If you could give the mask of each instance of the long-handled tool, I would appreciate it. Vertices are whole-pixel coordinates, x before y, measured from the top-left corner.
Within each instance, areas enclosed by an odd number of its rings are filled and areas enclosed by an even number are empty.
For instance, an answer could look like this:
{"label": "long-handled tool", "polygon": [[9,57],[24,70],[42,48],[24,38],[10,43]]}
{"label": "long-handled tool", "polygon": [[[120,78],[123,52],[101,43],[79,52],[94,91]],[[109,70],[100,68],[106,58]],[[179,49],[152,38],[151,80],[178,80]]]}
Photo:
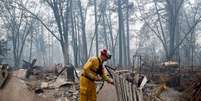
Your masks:
{"label": "long-handled tool", "polygon": [[[116,71],[115,70],[117,69],[115,68],[110,67],[112,66],[105,65],[105,67],[107,71],[108,72],[110,77],[113,78],[113,76],[110,70]],[[103,87],[105,82],[103,80],[102,83],[99,89],[98,91],[97,89],[97,94],[100,92]]]}

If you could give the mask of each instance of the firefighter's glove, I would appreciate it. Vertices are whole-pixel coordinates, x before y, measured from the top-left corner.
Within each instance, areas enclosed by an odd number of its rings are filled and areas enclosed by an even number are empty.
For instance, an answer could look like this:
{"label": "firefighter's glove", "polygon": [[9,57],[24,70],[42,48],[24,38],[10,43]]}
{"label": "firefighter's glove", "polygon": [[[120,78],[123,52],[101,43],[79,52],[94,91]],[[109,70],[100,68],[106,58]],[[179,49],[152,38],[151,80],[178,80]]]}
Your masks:
{"label": "firefighter's glove", "polygon": [[102,79],[102,77],[98,76],[97,75],[94,79],[96,80],[94,81],[101,81]]}
{"label": "firefighter's glove", "polygon": [[114,83],[113,79],[109,78],[107,81],[108,83],[114,85]]}

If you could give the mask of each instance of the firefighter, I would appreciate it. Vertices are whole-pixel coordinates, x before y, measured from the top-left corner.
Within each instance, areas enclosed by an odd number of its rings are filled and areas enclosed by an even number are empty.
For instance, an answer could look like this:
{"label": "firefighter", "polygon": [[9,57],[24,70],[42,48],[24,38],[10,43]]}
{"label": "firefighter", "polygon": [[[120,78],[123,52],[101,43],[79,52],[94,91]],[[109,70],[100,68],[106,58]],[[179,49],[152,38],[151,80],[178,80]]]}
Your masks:
{"label": "firefighter", "polygon": [[86,63],[85,64],[83,68],[82,73],[80,79],[80,101],[96,101],[96,86],[95,81],[99,81],[102,80],[106,81],[111,84],[113,84],[113,80],[112,79],[108,77],[106,70],[103,66],[102,64],[106,61],[111,58],[111,56],[107,50],[108,49],[103,49],[100,51],[100,55],[96,57],[90,57]]}

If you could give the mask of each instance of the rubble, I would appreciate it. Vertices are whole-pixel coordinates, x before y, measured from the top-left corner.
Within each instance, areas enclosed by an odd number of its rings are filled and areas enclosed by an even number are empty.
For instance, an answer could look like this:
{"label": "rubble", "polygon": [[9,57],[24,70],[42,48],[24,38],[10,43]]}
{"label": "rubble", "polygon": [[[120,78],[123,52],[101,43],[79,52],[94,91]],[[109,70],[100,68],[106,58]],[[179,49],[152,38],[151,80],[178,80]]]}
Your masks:
{"label": "rubble", "polygon": [[19,78],[24,79],[26,78],[27,69],[20,69],[13,72],[14,77],[15,76]]}
{"label": "rubble", "polygon": [[67,78],[65,78],[61,76],[61,77],[59,76],[58,78],[54,79],[46,79],[48,78],[38,79],[38,80],[34,82],[33,83],[33,80],[31,84],[29,83],[31,82],[27,83],[31,85],[30,88],[33,90],[31,91],[35,91],[35,93],[41,96],[47,97],[49,98],[53,98],[57,100],[55,101],[77,101],[79,98],[79,83],[74,82],[70,82],[65,79]]}
{"label": "rubble", "polygon": [[[26,62],[26,66],[28,63],[29,67],[24,67],[24,69],[19,69],[14,71],[10,71],[10,75],[6,82],[5,83],[5,87],[3,87],[0,91],[0,101],[78,101],[79,97],[79,84],[77,81],[73,82],[67,80],[66,72],[62,73],[59,76],[57,71],[56,73],[55,70],[46,71],[46,70],[36,68],[34,68],[39,66],[34,66],[35,62],[30,63]],[[27,79],[27,72],[29,74]],[[28,72],[28,69],[31,70]]]}
{"label": "rubble", "polygon": [[164,91],[160,92],[160,98],[157,94],[159,89],[160,89],[161,85],[148,83],[145,87],[143,91],[144,95],[144,101],[180,101],[180,98],[179,100],[181,93],[182,92],[179,92],[171,88],[167,87]]}
{"label": "rubble", "polygon": [[58,88],[62,86],[63,85],[73,85],[73,82],[66,82],[68,81],[64,78],[60,77],[58,77],[54,83],[53,83],[49,85],[55,87],[53,88]]}
{"label": "rubble", "polygon": [[[67,80],[67,76],[66,72],[59,71],[55,72],[55,70],[51,71],[40,70],[36,71],[34,68],[31,76],[30,74],[28,79],[26,77],[27,69],[19,69],[11,72],[12,76],[7,76],[10,78],[6,81],[4,89],[0,89],[0,101],[79,101],[79,80],[75,78],[75,82]],[[188,93],[186,89],[183,95],[186,97],[181,97],[182,93],[174,89],[170,87],[166,81],[170,80],[169,72],[169,68],[162,68],[167,70],[164,75],[168,78],[163,78],[163,80],[167,85],[166,89],[160,92],[161,86],[162,88],[160,79],[162,73],[158,73],[156,72],[152,78],[145,76],[143,72],[138,74],[137,71],[124,70],[120,70],[113,72],[114,82],[115,82],[115,86],[105,83],[105,84],[100,91],[97,96],[97,101],[133,101],[134,98],[137,101],[186,101],[184,100],[178,100],[181,98],[187,99],[191,99],[196,98],[189,95],[193,95],[192,91],[197,91],[196,94],[200,94],[199,90],[194,89],[193,85],[195,86],[200,84],[199,79],[193,80],[197,82],[192,83],[192,86],[189,86]],[[180,77],[185,78],[189,76],[184,74]],[[97,89],[99,88],[100,82],[97,82]],[[184,81],[188,82],[189,78]],[[193,100],[187,100],[190,101],[196,101],[195,99]],[[175,78],[175,75],[171,76],[171,77]],[[197,101],[200,101],[199,97]]]}
{"label": "rubble", "polygon": [[189,87],[185,87],[188,89],[186,89],[181,97],[182,100],[185,101],[201,101],[201,94],[200,96],[201,92],[201,75],[196,75],[192,77],[194,77],[194,78],[190,83],[188,86]]}

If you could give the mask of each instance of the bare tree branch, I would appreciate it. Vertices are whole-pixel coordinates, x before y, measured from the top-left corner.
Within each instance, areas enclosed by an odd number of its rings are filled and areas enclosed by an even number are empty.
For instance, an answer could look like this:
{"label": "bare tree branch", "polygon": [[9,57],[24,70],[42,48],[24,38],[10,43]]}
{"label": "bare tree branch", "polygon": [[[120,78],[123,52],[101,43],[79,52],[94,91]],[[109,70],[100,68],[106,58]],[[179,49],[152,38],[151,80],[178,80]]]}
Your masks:
{"label": "bare tree branch", "polygon": [[18,2],[14,2],[21,8],[18,8],[26,11],[32,15],[33,17],[34,18],[38,20],[51,34],[59,41],[61,41],[61,39],[59,39],[57,35],[55,35],[53,31],[44,23],[40,17],[37,16],[39,15],[35,14],[29,10],[21,4],[18,3]]}

